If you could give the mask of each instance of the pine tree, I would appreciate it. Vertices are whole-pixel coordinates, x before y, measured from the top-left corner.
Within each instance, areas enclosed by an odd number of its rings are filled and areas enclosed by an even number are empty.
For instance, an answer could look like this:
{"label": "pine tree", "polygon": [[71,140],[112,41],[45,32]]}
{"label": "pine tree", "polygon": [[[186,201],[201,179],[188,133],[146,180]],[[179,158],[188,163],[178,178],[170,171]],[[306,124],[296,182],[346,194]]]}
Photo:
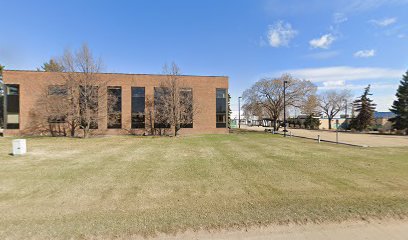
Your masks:
{"label": "pine tree", "polygon": [[393,123],[393,127],[398,130],[404,130],[405,128],[407,135],[408,133],[408,71],[407,71],[400,82],[400,86],[398,87],[396,95],[397,99],[397,100],[394,101],[390,111],[397,115],[389,120]]}
{"label": "pine tree", "polygon": [[50,59],[49,62],[47,62],[43,63],[43,67],[42,65],[40,70],[40,68],[37,68],[37,71],[54,72],[63,72],[64,69],[62,65],[57,62],[56,60],[52,59]]}
{"label": "pine tree", "polygon": [[368,97],[372,95],[370,92],[370,85],[368,85],[365,89],[363,94],[359,99],[355,100],[353,104],[356,112],[358,112],[358,113],[357,117],[352,120],[350,124],[351,124],[351,128],[353,128],[359,131],[367,130],[372,124],[374,117],[375,108],[376,104],[374,104],[372,99]]}

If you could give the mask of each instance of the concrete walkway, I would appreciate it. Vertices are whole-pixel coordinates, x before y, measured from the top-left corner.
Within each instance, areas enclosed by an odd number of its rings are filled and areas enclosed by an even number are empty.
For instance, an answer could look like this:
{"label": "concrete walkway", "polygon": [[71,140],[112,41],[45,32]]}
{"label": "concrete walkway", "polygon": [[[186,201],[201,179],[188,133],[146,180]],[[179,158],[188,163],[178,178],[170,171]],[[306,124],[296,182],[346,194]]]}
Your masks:
{"label": "concrete walkway", "polygon": [[366,239],[375,240],[404,240],[408,239],[408,221],[389,221],[381,222],[353,222],[337,224],[319,224],[297,225],[273,226],[258,228],[253,228],[241,230],[227,230],[211,232],[204,231],[192,232],[187,232],[173,236],[165,235],[158,236],[157,239],[164,239],[168,240],[179,239],[218,239],[222,240],[237,239],[264,240],[268,239],[277,240],[343,240],[347,239],[360,240]]}
{"label": "concrete walkway", "polygon": [[[358,145],[362,146],[377,147],[408,147],[408,136],[383,135],[369,134],[354,133],[346,132],[339,132],[338,138],[340,142]],[[293,135],[317,139],[318,134],[322,140],[336,141],[336,132],[334,131],[308,130],[304,129],[288,129]],[[264,131],[265,127],[249,127],[245,125],[241,125],[241,128],[251,130],[260,131]]]}

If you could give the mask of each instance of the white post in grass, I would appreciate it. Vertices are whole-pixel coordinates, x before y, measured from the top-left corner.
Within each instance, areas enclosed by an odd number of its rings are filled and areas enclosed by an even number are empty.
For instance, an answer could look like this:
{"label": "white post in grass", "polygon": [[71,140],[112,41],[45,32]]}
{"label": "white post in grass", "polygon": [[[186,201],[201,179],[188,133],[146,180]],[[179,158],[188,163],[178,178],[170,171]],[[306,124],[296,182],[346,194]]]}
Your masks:
{"label": "white post in grass", "polygon": [[339,142],[338,140],[338,136],[339,132],[338,134],[339,126],[339,120],[336,120],[336,144],[340,143]]}
{"label": "white post in grass", "polygon": [[318,135],[318,139],[317,137],[318,143],[320,143],[321,139],[320,140],[320,135]]}
{"label": "white post in grass", "polygon": [[26,153],[26,139],[16,139],[12,141],[12,152],[14,156],[17,155],[22,155]]}
{"label": "white post in grass", "polygon": [[336,133],[336,141],[337,145],[339,143],[339,139],[338,141],[339,133],[337,128]]}

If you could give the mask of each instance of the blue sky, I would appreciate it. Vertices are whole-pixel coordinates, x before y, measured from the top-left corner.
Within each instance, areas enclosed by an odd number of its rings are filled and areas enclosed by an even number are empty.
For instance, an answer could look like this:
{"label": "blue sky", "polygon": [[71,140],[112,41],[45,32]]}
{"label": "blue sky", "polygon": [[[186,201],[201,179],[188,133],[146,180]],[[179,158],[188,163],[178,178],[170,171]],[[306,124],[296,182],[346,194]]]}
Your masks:
{"label": "blue sky", "polygon": [[233,110],[237,109],[237,96],[262,77],[273,77],[285,72],[315,82],[321,90],[350,88],[356,96],[361,94],[363,88],[369,83],[373,85],[372,91],[379,110],[386,111],[391,104],[401,76],[408,68],[408,0],[305,0],[223,0],[189,1],[185,0],[95,1],[0,1],[1,11],[0,52],[0,63],[11,69],[35,69],[52,57],[61,55],[66,48],[75,49],[85,42],[89,44],[95,55],[102,57],[107,72],[139,73],[161,73],[163,64],[176,61],[184,74],[207,75],[226,75],[230,77],[230,88]]}

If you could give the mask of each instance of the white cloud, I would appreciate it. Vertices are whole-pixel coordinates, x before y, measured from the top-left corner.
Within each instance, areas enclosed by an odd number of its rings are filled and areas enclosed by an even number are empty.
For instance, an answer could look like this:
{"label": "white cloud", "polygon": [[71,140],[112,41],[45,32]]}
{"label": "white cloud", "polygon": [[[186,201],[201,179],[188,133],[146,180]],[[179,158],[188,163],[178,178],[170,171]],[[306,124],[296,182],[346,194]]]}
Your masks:
{"label": "white cloud", "polygon": [[321,60],[333,58],[339,55],[341,53],[338,51],[322,51],[324,52],[320,52],[307,55],[305,57],[314,59]]}
{"label": "white cloud", "polygon": [[363,58],[365,58],[374,57],[376,53],[377,52],[373,49],[369,50],[361,50],[354,53],[354,57]]}
{"label": "white cloud", "polygon": [[408,4],[408,0],[349,0],[347,1],[343,1],[346,7],[346,10],[351,12],[362,11],[366,11],[376,9],[385,6],[397,6],[404,5]]}
{"label": "white cloud", "polygon": [[370,22],[379,27],[386,27],[390,25],[395,24],[397,22],[397,18],[384,18],[386,19],[376,20],[371,20]]}
{"label": "white cloud", "polygon": [[291,24],[283,21],[279,21],[274,24],[269,26],[268,32],[267,35],[269,44],[273,47],[289,46],[290,41],[297,35],[297,31],[292,28]]}
{"label": "white cloud", "polygon": [[349,20],[348,19],[345,15],[346,14],[340,13],[335,13],[333,16],[333,22],[336,24],[340,24]]}
{"label": "white cloud", "polygon": [[345,86],[345,82],[344,80],[341,80],[337,81],[327,81],[322,83],[324,87],[340,87]]}
{"label": "white cloud", "polygon": [[[327,82],[331,84],[325,84],[325,82],[323,82],[323,86],[319,86],[318,89],[321,90],[332,90],[339,89],[358,90],[362,90],[367,87],[368,84],[343,84],[345,85],[337,84],[339,85],[333,84],[337,81],[333,82]],[[370,84],[371,86],[371,91],[378,90],[391,89],[389,90],[397,89],[398,85],[398,84],[378,83],[372,83],[374,84]]]}
{"label": "white cloud", "polygon": [[379,95],[374,94],[372,97],[373,100],[376,105],[377,103],[376,110],[377,111],[381,111],[388,112],[392,105],[394,100],[395,100],[395,95],[377,96]]}
{"label": "white cloud", "polygon": [[322,36],[321,37],[316,39],[312,39],[309,43],[312,48],[317,48],[328,49],[333,42],[335,41],[335,37],[331,34],[326,34]]}
{"label": "white cloud", "polygon": [[345,81],[367,80],[384,79],[400,79],[405,70],[401,69],[377,68],[361,68],[346,66],[335,66],[337,67],[315,68],[310,68],[300,69],[286,70],[277,74],[289,73],[296,77],[309,80],[313,82],[322,82]]}
{"label": "white cloud", "polygon": [[[395,91],[398,87],[398,84],[382,83],[373,83],[370,90],[373,95],[371,97],[377,105],[376,108],[377,111],[388,111],[392,104],[395,97]],[[366,88],[368,84],[346,84],[342,86],[322,86],[318,87],[318,91],[335,90],[341,90],[345,89],[353,91],[355,97],[360,96],[365,88]]]}

